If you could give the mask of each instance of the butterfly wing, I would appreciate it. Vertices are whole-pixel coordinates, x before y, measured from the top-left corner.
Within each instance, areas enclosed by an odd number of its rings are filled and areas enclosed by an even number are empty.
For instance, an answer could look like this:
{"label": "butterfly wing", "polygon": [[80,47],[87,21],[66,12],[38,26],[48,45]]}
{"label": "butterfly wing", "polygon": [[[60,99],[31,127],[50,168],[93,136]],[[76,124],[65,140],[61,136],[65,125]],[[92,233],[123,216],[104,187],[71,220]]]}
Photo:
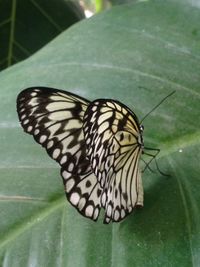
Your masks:
{"label": "butterfly wing", "polygon": [[101,195],[101,189],[94,174],[91,169],[89,161],[86,157],[86,149],[82,127],[84,114],[89,104],[89,101],[85,99],[68,92],[51,88],[39,87],[27,88],[19,94],[17,100],[17,110],[20,122],[25,131],[33,136],[35,140],[45,148],[50,157],[57,161],[61,166],[61,173],[67,197],[71,204],[77,208],[77,210],[85,216],[95,220],[98,218],[99,212],[101,206],[98,196]]}
{"label": "butterfly wing", "polygon": [[85,174],[81,175],[67,173],[65,170],[61,170],[61,173],[64,180],[66,196],[69,202],[84,216],[90,218],[95,221],[97,220],[100,212],[101,206],[101,200],[102,190],[98,182],[96,177],[92,171],[89,172]]}
{"label": "butterfly wing", "polygon": [[97,177],[103,191],[101,197],[101,204],[106,210],[104,222],[108,223],[111,221],[119,221],[123,219],[132,211],[135,206],[143,206],[143,192],[141,174],[139,167],[139,161],[143,146],[139,123],[136,115],[125,106],[119,102],[111,100],[100,100],[93,101],[88,107],[84,116],[84,125],[83,127],[87,150],[87,155],[90,161],[94,173]]}

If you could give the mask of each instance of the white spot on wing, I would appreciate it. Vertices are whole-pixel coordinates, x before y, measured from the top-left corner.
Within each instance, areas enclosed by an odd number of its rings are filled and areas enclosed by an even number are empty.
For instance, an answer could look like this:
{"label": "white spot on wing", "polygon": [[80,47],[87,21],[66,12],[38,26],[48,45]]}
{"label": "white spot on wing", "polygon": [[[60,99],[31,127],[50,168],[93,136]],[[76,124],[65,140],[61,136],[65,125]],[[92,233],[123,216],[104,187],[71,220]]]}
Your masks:
{"label": "white spot on wing", "polygon": [[27,131],[29,132],[34,128],[32,126],[28,126]]}
{"label": "white spot on wing", "polygon": [[52,157],[55,159],[59,156],[61,151],[59,150],[61,149],[56,148],[53,152]]}
{"label": "white spot on wing", "polygon": [[89,138],[86,140],[86,144],[89,145],[91,143],[91,139]]}
{"label": "white spot on wing", "polygon": [[47,145],[47,149],[51,148],[52,147],[54,143],[53,140],[50,140]]}
{"label": "white spot on wing", "polygon": [[36,92],[32,92],[31,95],[33,97],[37,95],[37,93]]}
{"label": "white spot on wing", "polygon": [[71,175],[69,172],[65,171],[63,171],[62,174],[63,178],[67,180]]}
{"label": "white spot on wing", "polygon": [[80,199],[80,195],[76,192],[72,193],[72,195],[70,196],[70,200],[73,205],[77,205]]}
{"label": "white spot on wing", "polygon": [[90,205],[86,208],[85,212],[86,216],[87,216],[91,217],[93,213],[94,209],[92,205]]}
{"label": "white spot on wing", "polygon": [[121,211],[121,217],[124,218],[125,216],[125,212],[123,208]]}
{"label": "white spot on wing", "polygon": [[26,114],[24,114],[21,116],[21,120],[23,120],[26,116]]}
{"label": "white spot on wing", "polygon": [[68,156],[64,155],[61,160],[60,163],[61,164],[62,164],[66,163],[67,159],[67,157]]}
{"label": "white spot on wing", "polygon": [[129,206],[128,208],[129,214],[132,210],[132,206]]}
{"label": "white spot on wing", "polygon": [[81,198],[78,205],[79,210],[82,210],[86,203],[86,199],[85,198]]}
{"label": "white spot on wing", "polygon": [[102,201],[102,205],[105,206],[106,198],[106,193],[104,192],[102,196],[102,200],[100,201]]}
{"label": "white spot on wing", "polygon": [[40,143],[44,143],[46,141],[47,137],[46,135],[42,135],[40,138]]}
{"label": "white spot on wing", "polygon": [[110,218],[106,217],[105,219],[106,223],[109,223],[110,222]]}
{"label": "white spot on wing", "polygon": [[34,135],[40,134],[38,133],[40,132],[39,129],[37,129],[34,131]]}
{"label": "white spot on wing", "polygon": [[114,217],[115,221],[119,221],[118,220],[120,216],[119,211],[117,210],[115,210]]}
{"label": "white spot on wing", "polygon": [[99,209],[97,207],[94,212],[93,218],[95,219],[93,220],[96,220],[98,216],[99,213]]}
{"label": "white spot on wing", "polygon": [[67,181],[65,187],[66,185],[66,191],[67,193],[71,191],[71,190],[75,184],[75,180],[72,178],[68,180]]}
{"label": "white spot on wing", "polygon": [[109,205],[107,209],[107,213],[108,217],[111,217],[112,209],[111,205]]}
{"label": "white spot on wing", "polygon": [[93,106],[92,109],[92,111],[96,111],[97,107],[98,106]]}
{"label": "white spot on wing", "polygon": [[27,118],[24,122],[23,120],[23,124],[25,125],[29,123],[29,120]]}
{"label": "white spot on wing", "polygon": [[46,107],[47,110],[51,112],[52,111],[63,109],[73,109],[75,107],[75,103],[71,103],[63,101],[64,102],[60,102],[54,101],[56,102],[49,103]]}
{"label": "white spot on wing", "polygon": [[71,162],[68,167],[68,171],[72,172],[73,168],[74,168],[74,164]]}

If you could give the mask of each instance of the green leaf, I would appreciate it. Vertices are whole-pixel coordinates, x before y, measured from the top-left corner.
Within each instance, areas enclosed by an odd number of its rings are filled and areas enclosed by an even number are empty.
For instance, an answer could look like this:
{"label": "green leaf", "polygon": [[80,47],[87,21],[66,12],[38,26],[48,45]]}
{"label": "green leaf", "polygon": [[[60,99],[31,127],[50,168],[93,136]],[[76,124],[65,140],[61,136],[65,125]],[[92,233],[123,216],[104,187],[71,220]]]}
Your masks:
{"label": "green leaf", "polygon": [[[125,266],[199,266],[200,254],[200,180],[199,156],[200,152],[199,106],[200,62],[200,33],[199,29],[200,13],[198,2],[180,1],[161,1],[157,0],[119,6],[73,26],[29,59],[10,68],[0,74],[1,88],[0,127],[0,191],[0,262],[2,267],[45,266],[113,266],[118,267]],[[177,92],[146,118],[143,123],[145,128],[144,135],[145,146],[162,148],[158,160],[159,167],[171,175],[168,179],[157,172],[151,173],[147,170],[143,175],[145,198],[144,208],[136,211],[121,223],[106,225],[102,224],[102,215],[99,221],[95,223],[83,217],[66,201],[58,165],[47,156],[44,150],[22,131],[18,123],[15,105],[17,94],[24,88],[37,85],[53,87],[67,90],[92,100],[101,97],[117,99],[129,106],[142,119],[161,99],[174,90]]]}
{"label": "green leaf", "polygon": [[76,2],[59,0],[44,0],[40,1],[34,0],[9,0],[3,1],[0,1],[0,36],[1,42],[0,65],[1,70],[28,57],[54,38],[60,33],[71,25],[84,18],[84,13],[76,0]]}

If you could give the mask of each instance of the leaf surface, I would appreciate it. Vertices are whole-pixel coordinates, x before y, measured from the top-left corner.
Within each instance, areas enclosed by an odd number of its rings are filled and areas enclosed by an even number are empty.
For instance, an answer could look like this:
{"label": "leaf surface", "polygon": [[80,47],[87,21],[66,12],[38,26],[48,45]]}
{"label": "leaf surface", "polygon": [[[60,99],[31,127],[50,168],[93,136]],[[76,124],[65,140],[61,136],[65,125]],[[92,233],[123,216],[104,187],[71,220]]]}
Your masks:
{"label": "leaf surface", "polygon": [[[156,1],[141,2],[117,7],[86,20],[72,27],[27,60],[0,73],[1,89],[0,122],[0,166],[0,261],[2,267],[45,266],[113,266],[118,267],[125,266],[199,266],[200,258],[200,212],[199,208],[200,198],[200,168],[199,164],[200,146],[199,107],[200,93],[199,89],[200,79],[200,33],[199,29],[200,11],[197,2],[182,1]],[[136,211],[125,220],[117,224],[103,225],[101,219],[95,223],[79,215],[75,209],[66,202],[58,165],[47,156],[44,150],[22,131],[19,125],[15,107],[17,94],[24,88],[37,85],[59,88],[75,93],[91,100],[104,97],[120,100],[132,109],[138,116],[140,120],[164,97],[174,89],[177,92],[143,121],[145,146],[158,147],[162,150],[158,158],[160,168],[171,175],[168,179],[157,172],[153,173],[146,171],[143,176],[145,194],[144,208]]]}

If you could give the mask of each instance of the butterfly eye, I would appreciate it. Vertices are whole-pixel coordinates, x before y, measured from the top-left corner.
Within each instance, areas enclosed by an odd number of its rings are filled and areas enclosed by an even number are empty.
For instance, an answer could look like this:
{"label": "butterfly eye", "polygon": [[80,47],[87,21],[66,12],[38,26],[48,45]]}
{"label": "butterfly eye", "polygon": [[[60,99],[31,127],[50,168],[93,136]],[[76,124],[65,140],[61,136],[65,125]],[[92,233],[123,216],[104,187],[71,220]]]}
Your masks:
{"label": "butterfly eye", "polygon": [[140,131],[142,134],[144,130],[144,126],[142,125],[140,125]]}

